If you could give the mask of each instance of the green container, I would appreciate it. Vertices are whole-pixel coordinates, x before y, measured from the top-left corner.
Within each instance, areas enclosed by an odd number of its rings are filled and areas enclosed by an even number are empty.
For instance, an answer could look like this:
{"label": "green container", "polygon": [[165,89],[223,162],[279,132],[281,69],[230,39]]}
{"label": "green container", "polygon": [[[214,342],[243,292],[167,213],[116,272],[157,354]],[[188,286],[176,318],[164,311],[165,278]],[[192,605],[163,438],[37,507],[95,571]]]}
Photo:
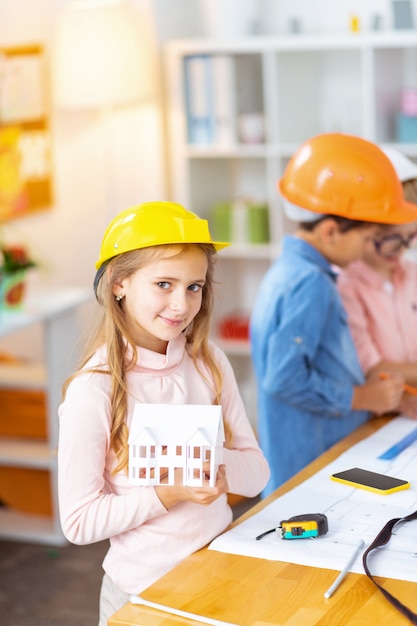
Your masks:
{"label": "green container", "polygon": [[211,234],[214,240],[228,242],[232,240],[232,202],[220,202],[212,207],[210,214],[210,228]]}
{"label": "green container", "polygon": [[268,243],[270,240],[269,217],[267,205],[253,205],[248,207],[248,213],[247,217],[248,221],[248,226],[249,242],[255,244]]}

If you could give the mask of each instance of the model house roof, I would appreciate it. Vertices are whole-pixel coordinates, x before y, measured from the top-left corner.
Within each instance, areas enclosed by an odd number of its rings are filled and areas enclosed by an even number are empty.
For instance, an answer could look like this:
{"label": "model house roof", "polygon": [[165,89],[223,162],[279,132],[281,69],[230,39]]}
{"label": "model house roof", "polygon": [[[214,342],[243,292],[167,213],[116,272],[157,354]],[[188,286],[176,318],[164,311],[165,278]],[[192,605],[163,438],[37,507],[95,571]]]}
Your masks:
{"label": "model house roof", "polygon": [[145,444],[153,443],[157,445],[196,445],[223,446],[224,434],[221,405],[191,405],[145,404],[138,403],[135,407],[129,434],[129,444]]}

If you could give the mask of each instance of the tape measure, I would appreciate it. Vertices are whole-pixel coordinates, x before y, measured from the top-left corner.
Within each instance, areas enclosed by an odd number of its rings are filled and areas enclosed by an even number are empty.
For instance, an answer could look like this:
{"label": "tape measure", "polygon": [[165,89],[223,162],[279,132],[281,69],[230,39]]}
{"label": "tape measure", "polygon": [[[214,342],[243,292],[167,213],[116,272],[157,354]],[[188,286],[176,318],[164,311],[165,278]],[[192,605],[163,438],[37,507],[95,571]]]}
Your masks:
{"label": "tape measure", "polygon": [[314,514],[307,514],[294,516],[286,520],[282,520],[278,526],[262,533],[255,538],[259,540],[270,533],[280,530],[282,539],[294,539],[315,538],[323,535],[328,532],[328,521],[326,515],[319,513]]}

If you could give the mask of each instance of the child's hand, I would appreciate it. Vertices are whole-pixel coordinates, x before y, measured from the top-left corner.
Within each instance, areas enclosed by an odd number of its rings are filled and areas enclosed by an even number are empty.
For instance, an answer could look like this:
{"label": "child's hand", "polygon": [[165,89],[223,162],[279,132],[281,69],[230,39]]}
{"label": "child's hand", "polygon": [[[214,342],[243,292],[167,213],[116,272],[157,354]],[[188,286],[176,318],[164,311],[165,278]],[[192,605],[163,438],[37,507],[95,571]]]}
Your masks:
{"label": "child's hand", "polygon": [[[203,481],[203,485],[198,487],[190,487],[182,484],[182,471],[177,480],[175,485],[171,486],[166,486],[160,485],[155,487],[156,492],[163,505],[168,509],[181,502],[188,501],[207,506],[217,499],[221,495],[228,492],[228,485],[225,465],[220,465],[218,471],[216,479],[216,483],[214,487],[210,487],[207,480]],[[204,467],[207,476],[208,465]]]}
{"label": "child's hand", "polygon": [[185,500],[204,505],[209,505],[221,495],[228,492],[229,489],[226,474],[226,465],[220,465],[217,474],[215,487],[210,487],[208,483],[209,477],[209,463],[203,465],[207,479],[203,483],[202,487],[184,487],[189,493]]}
{"label": "child's hand", "polygon": [[[164,471],[159,474],[159,481],[163,483],[167,483],[168,481],[168,471]],[[147,474],[147,472],[145,468],[140,468],[139,473],[139,478],[146,478]],[[149,476],[152,480],[155,476],[155,469],[151,468],[149,472]]]}
{"label": "child's hand", "polygon": [[399,407],[399,411],[401,415],[415,419],[417,419],[417,397],[409,394],[404,394]]}
{"label": "child's hand", "polygon": [[397,373],[387,374],[383,380],[378,376],[373,376],[363,385],[355,387],[352,403],[353,410],[368,410],[378,415],[399,410],[399,407],[403,393],[403,389],[404,379],[402,375]]}

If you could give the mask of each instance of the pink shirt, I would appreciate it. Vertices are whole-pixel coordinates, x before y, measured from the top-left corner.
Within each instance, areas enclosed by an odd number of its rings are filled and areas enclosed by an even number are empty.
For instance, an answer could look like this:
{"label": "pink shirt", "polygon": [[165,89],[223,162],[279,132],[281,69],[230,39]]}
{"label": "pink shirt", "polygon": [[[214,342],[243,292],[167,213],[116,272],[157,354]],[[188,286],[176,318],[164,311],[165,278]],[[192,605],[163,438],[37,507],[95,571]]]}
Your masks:
{"label": "pink shirt", "polygon": [[[153,487],[130,486],[125,472],[112,475],[115,459],[110,443],[109,376],[87,373],[75,378],[68,388],[65,400],[59,408],[60,432],[58,455],[58,485],[61,522],[66,537],[73,543],[86,544],[110,538],[110,547],[102,565],[115,584],[128,593],[139,593],[183,559],[206,544],[223,531],[233,519],[225,494],[208,506],[185,502],[166,511]],[[210,385],[197,371],[185,347],[185,339],[183,335],[169,344],[167,354],[163,355],[139,348],[137,366],[127,375],[130,394],[127,422],[129,427],[135,403],[213,404],[214,393]],[[211,343],[212,352],[222,371],[224,384],[221,400],[224,420],[232,434],[232,449],[224,449],[224,460],[230,492],[254,498],[263,488],[269,478],[269,469],[246,415],[231,366],[223,352]],[[94,364],[106,363],[106,352],[101,348],[93,359]],[[207,368],[201,363],[201,370],[209,376]]]}
{"label": "pink shirt", "polygon": [[337,281],[337,286],[348,314],[348,320],[361,364],[365,372],[383,360],[395,362],[417,362],[417,263],[402,257],[401,264],[396,272],[392,283],[388,281],[363,261],[355,261],[342,271]]}

